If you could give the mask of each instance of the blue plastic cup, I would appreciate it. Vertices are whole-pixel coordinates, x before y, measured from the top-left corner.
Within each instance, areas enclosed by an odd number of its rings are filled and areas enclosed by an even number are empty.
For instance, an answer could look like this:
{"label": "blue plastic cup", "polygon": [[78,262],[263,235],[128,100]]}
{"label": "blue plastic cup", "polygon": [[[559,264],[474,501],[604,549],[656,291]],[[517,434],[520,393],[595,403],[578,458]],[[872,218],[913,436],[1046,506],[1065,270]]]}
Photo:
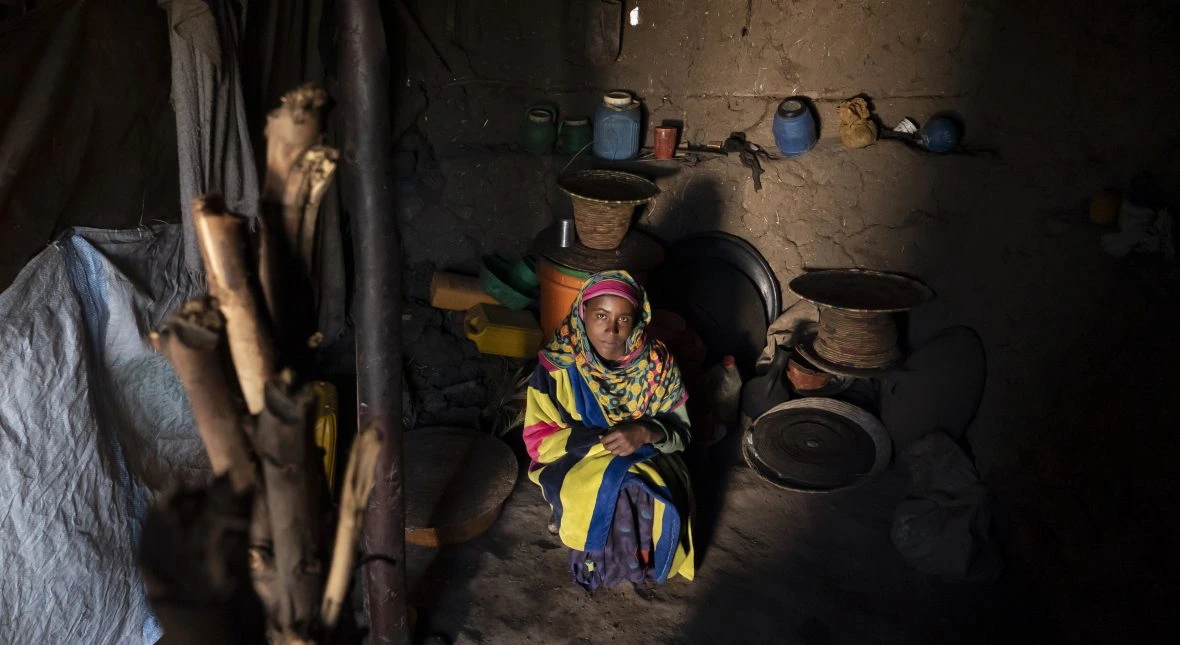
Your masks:
{"label": "blue plastic cup", "polygon": [[772,128],[776,145],[783,156],[790,157],[800,156],[813,148],[817,140],[817,133],[816,122],[807,102],[803,99],[796,97],[790,97],[781,102],[775,114]]}

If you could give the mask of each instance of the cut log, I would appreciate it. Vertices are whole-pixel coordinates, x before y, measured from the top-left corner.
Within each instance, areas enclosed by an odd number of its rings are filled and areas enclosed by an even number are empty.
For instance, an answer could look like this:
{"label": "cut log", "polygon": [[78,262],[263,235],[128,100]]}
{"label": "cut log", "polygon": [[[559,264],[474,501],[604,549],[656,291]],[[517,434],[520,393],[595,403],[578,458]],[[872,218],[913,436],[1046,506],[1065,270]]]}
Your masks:
{"label": "cut log", "polygon": [[307,83],[289,92],[282,97],[280,107],[269,112],[264,132],[267,142],[267,169],[261,199],[281,203],[289,203],[284,198],[288,185],[288,178],[303,152],[309,147],[319,142],[321,127],[320,110],[327,101],[327,95],[324,90],[313,83]]}
{"label": "cut log", "polygon": [[205,267],[210,292],[216,299],[226,322],[226,330],[230,352],[244,399],[251,414],[259,414],[264,407],[264,390],[267,382],[275,373],[274,350],[269,315],[260,305],[257,284],[248,264],[246,223],[242,218],[225,212],[224,203],[217,196],[202,196],[193,201],[194,222]]}
{"label": "cut log", "polygon": [[306,341],[314,334],[313,311],[314,253],[319,206],[335,172],[338,154],[335,149],[320,144],[320,109],[326,101],[326,92],[313,84],[306,84],[284,95],[281,106],[269,113],[265,133],[267,144],[267,171],[262,197],[262,229],[258,240],[260,280],[265,301],[277,326],[276,333],[283,348],[297,355],[306,348]]}
{"label": "cut log", "polygon": [[165,330],[153,336],[153,342],[173,366],[185,390],[192,408],[198,431],[210,460],[214,476],[227,474],[234,491],[244,493],[254,482],[255,466],[248,450],[241,425],[241,417],[234,393],[223,369],[221,347],[225,334],[224,321],[218,310],[216,301],[210,298],[199,298],[188,301],[169,317]]}
{"label": "cut log", "polygon": [[329,573],[321,607],[321,620],[326,629],[332,629],[336,624],[346,597],[356,554],[356,546],[369,496],[376,476],[376,462],[380,449],[380,440],[375,430],[368,429],[363,431],[354,439],[345,473],[334,548]]}
{"label": "cut log", "polygon": [[315,395],[311,387],[293,388],[293,374],[285,370],[267,385],[265,405],[251,438],[261,463],[273,542],[274,563],[278,578],[276,610],[272,617],[282,631],[286,642],[294,638],[311,638],[317,626],[325,573],[323,559],[323,518],[324,484],[322,463],[314,447],[313,434]]}

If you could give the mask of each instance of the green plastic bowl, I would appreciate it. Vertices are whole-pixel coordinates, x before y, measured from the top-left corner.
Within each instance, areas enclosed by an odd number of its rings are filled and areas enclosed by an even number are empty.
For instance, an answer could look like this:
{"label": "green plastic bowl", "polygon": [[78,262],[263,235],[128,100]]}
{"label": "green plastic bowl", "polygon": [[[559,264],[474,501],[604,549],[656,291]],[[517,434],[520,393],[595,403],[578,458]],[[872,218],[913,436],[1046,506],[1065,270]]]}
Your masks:
{"label": "green plastic bowl", "polygon": [[486,256],[482,259],[480,277],[481,285],[485,292],[495,298],[504,306],[516,310],[524,309],[534,303],[539,296],[539,282],[531,259],[521,259],[514,262],[503,259],[497,256]]}

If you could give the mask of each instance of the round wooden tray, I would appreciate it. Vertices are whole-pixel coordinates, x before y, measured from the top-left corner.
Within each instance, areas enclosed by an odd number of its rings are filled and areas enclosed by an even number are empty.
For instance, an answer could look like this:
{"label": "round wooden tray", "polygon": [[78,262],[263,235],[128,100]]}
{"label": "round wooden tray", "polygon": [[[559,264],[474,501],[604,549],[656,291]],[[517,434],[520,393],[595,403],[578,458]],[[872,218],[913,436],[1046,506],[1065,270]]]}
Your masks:
{"label": "round wooden tray", "polygon": [[503,504],[515,486],[518,470],[516,458],[508,446],[496,438],[471,430],[455,428],[421,428],[405,434],[405,465],[406,541],[412,544],[433,547],[456,544],[472,539],[490,527],[495,521]]}

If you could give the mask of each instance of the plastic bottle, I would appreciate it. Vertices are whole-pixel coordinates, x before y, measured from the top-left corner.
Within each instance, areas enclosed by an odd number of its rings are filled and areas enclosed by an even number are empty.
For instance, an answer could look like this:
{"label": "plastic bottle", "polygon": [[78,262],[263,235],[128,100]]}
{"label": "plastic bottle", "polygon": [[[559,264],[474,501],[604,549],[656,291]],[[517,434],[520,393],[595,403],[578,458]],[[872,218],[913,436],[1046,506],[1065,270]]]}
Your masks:
{"label": "plastic bottle", "polygon": [[557,111],[554,107],[542,104],[538,104],[528,107],[520,134],[521,145],[527,151],[534,154],[546,154],[552,152],[557,138]]}
{"label": "plastic bottle", "polygon": [[608,160],[623,160],[633,158],[638,153],[640,142],[640,122],[641,116],[640,105],[628,92],[610,92],[605,95],[594,116],[592,149],[596,157]]}
{"label": "plastic bottle", "polygon": [[752,378],[743,389],[741,408],[742,415],[741,428],[743,432],[756,419],[769,409],[790,399],[790,393],[785,384],[783,377],[791,355],[791,350],[781,346],[777,348],[771,363],[759,375]]}
{"label": "plastic bottle", "polygon": [[711,437],[706,443],[714,443],[737,429],[738,413],[742,384],[742,379],[737,369],[734,357],[726,355],[721,362],[710,370],[706,378],[709,389],[709,397],[713,413],[713,425]]}

